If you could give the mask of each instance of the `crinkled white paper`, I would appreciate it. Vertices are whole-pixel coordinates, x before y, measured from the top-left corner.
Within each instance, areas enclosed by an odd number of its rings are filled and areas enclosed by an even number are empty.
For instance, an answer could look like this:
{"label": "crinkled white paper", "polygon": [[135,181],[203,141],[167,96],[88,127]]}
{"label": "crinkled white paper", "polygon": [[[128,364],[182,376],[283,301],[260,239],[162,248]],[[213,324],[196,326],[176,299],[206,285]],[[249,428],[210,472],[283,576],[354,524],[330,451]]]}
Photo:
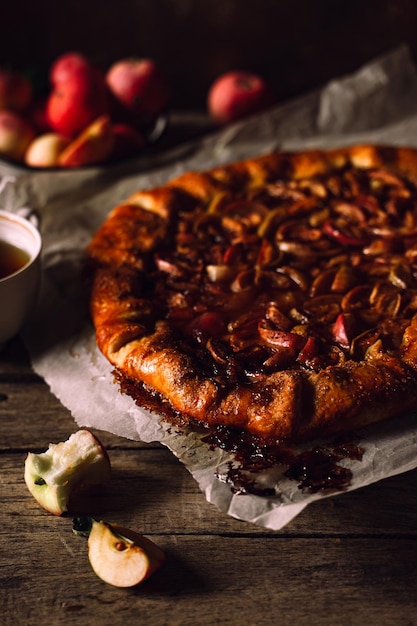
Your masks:
{"label": "crinkled white paper", "polygon": [[[297,484],[277,472],[276,485],[277,496],[273,498],[235,494],[221,476],[228,456],[220,450],[209,450],[194,433],[177,433],[154,416],[136,406],[130,398],[121,394],[113,379],[111,367],[97,349],[83,290],[82,271],[83,252],[91,237],[111,209],[139,188],[150,188],[191,169],[200,170],[278,149],[324,148],[362,142],[417,146],[417,73],[406,46],[376,60],[352,75],[333,81],[321,89],[198,141],[192,142],[161,155],[144,157],[118,166],[73,171],[31,172],[0,163],[0,176],[16,176],[12,199],[10,194],[0,196],[0,206],[14,211],[27,204],[40,213],[44,248],[43,256],[44,280],[38,309],[25,329],[24,338],[30,352],[34,369],[45,379],[52,391],[71,412],[77,425],[101,429],[130,439],[162,443],[170,449],[190,471],[208,500],[228,515],[276,530],[282,528],[311,502],[331,494],[306,494],[299,489]],[[354,473],[350,490],[417,467],[417,416],[409,416],[367,429],[359,442],[364,451],[363,460],[346,462]]]}

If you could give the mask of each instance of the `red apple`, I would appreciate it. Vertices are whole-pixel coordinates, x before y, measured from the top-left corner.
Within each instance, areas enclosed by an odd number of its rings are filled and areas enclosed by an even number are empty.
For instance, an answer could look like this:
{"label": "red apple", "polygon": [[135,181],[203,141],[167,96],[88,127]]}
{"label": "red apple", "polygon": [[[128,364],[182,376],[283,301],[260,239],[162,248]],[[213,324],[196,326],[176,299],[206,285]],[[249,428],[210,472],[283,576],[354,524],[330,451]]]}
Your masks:
{"label": "red apple", "polygon": [[35,135],[33,128],[21,117],[16,113],[2,109],[0,112],[0,154],[15,161],[23,161],[25,152]]}
{"label": "red apple", "polygon": [[217,78],[210,87],[208,95],[207,104],[210,115],[217,124],[224,125],[236,121],[249,115],[257,113],[272,105],[275,99],[271,88],[263,78],[253,73],[242,71],[232,71],[224,74]]}
{"label": "red apple", "polygon": [[134,116],[140,124],[145,125],[150,124],[167,109],[171,96],[171,92],[167,78],[162,70],[156,62],[150,59],[142,59],[133,58],[116,61],[108,70],[105,78],[109,89],[116,99],[128,113]]}
{"label": "red apple", "polygon": [[60,155],[69,143],[69,139],[53,132],[42,134],[34,138],[27,148],[24,158],[26,165],[38,168],[58,167],[59,157]]}
{"label": "red apple", "polygon": [[61,84],[51,93],[48,99],[46,110],[46,114],[48,123],[52,129],[61,134],[70,138],[74,137],[83,130],[95,119],[108,111],[107,100],[105,92],[99,84],[79,84],[70,82]]}
{"label": "red apple", "polygon": [[19,72],[9,70],[5,68],[0,68],[0,108],[1,110],[5,109],[19,113],[25,111],[28,107],[31,101],[33,93],[32,85],[28,78],[23,74]]}
{"label": "red apple", "polygon": [[73,138],[81,132],[98,117],[109,112],[109,104],[107,88],[102,73],[86,59],[80,55],[74,53],[57,59],[50,72],[52,84],[52,91],[47,99],[46,108],[46,115],[48,123],[52,130],[67,137]]}
{"label": "red apple", "polygon": [[85,56],[78,52],[69,52],[58,56],[50,67],[49,76],[50,84],[54,86],[71,81],[88,80],[92,70],[92,66],[89,60]]}
{"label": "red apple", "polygon": [[61,153],[58,160],[61,167],[79,167],[96,164],[103,163],[109,159],[113,149],[114,143],[114,137],[112,125],[110,119],[106,114],[98,118],[91,124],[64,149]]}
{"label": "red apple", "polygon": [[114,144],[111,156],[111,161],[116,161],[134,156],[140,152],[145,147],[146,143],[144,135],[137,129],[128,124],[118,123],[113,125]]}

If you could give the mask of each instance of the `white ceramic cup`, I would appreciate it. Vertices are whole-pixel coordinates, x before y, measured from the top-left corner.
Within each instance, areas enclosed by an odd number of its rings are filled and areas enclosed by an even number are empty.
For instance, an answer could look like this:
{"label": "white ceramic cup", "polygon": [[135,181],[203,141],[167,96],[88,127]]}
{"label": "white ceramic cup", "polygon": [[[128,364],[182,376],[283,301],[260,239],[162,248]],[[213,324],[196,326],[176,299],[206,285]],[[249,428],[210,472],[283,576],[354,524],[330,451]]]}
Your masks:
{"label": "white ceramic cup", "polygon": [[8,272],[5,276],[3,270],[0,275],[0,348],[11,339],[18,334],[30,314],[35,308],[39,289],[41,272],[41,259],[40,259],[42,244],[41,236],[36,226],[24,217],[7,211],[0,210],[0,254],[7,255],[10,251],[10,245],[22,251],[26,258],[14,267],[14,271]]}

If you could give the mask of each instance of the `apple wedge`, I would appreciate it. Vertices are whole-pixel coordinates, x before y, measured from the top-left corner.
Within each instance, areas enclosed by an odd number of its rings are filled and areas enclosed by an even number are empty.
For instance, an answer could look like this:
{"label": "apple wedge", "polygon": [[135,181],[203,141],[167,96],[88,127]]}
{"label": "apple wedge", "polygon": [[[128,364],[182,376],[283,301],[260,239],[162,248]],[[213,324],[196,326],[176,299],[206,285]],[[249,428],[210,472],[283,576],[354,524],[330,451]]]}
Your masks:
{"label": "apple wedge", "polygon": [[88,554],[90,563],[97,576],[110,585],[126,588],[136,586],[148,578],[161,566],[165,559],[164,552],[150,540],[142,535],[131,530],[118,525],[95,520],[86,516],[74,519],[73,533],[88,537]]}
{"label": "apple wedge", "polygon": [[60,155],[58,160],[59,166],[68,168],[99,164],[106,162],[111,155],[115,141],[112,124],[108,115],[102,115],[93,122],[64,149]]}
{"label": "apple wedge", "polygon": [[29,145],[24,156],[24,161],[28,166],[38,168],[45,168],[54,167],[58,165],[60,153],[69,145],[69,140],[65,137],[57,133],[50,132],[37,136]]}
{"label": "apple wedge", "polygon": [[49,512],[55,515],[61,515],[68,511],[69,501],[76,491],[84,487],[104,483],[110,479],[111,469],[109,457],[99,440],[88,429],[81,429],[70,436],[68,440],[55,444],[51,444],[45,452],[37,454],[29,452],[25,462],[24,478],[29,491],[40,505]]}

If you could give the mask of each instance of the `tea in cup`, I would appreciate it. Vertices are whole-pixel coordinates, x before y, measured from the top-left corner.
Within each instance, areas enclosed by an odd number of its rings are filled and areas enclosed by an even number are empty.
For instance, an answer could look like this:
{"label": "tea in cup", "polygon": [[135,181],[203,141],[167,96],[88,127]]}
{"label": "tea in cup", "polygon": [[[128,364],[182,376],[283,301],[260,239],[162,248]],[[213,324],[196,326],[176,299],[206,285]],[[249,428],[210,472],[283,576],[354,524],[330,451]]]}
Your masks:
{"label": "tea in cup", "polygon": [[39,289],[41,270],[41,264],[40,257],[42,245],[41,236],[36,226],[27,219],[19,215],[6,211],[0,210],[0,347],[19,333],[28,317],[35,308]]}

